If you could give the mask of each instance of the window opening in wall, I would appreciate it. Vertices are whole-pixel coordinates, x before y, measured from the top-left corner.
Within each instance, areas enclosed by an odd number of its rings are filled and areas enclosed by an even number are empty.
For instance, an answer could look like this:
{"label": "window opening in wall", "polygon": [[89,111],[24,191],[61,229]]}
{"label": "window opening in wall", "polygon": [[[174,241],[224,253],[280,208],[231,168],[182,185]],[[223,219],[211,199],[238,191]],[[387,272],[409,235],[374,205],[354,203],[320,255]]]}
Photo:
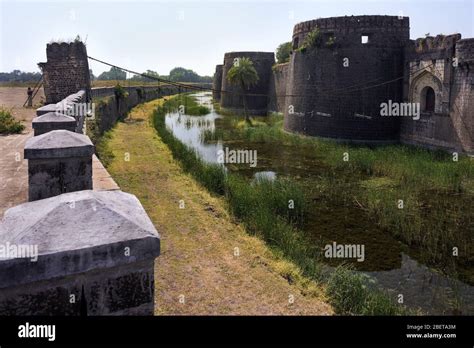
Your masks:
{"label": "window opening in wall", "polygon": [[367,44],[369,41],[369,36],[367,35],[362,35],[361,38],[361,43],[363,44]]}
{"label": "window opening in wall", "polygon": [[422,90],[421,97],[422,107],[422,111],[427,112],[434,112],[435,108],[435,93],[432,87],[427,86]]}

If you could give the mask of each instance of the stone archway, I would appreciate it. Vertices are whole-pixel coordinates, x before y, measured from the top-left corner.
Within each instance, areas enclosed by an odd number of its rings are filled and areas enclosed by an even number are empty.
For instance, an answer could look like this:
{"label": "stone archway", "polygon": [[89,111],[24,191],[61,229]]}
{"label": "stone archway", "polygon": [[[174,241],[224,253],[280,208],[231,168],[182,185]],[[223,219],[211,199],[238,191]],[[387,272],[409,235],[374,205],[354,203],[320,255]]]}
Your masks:
{"label": "stone archway", "polygon": [[421,111],[424,112],[434,112],[435,110],[436,100],[436,96],[433,88],[429,86],[425,86],[421,91],[420,100]]}
{"label": "stone archway", "polygon": [[409,96],[410,102],[415,103],[420,103],[420,110],[423,112],[428,112],[441,113],[442,111],[441,96],[442,98],[442,84],[440,80],[434,75],[430,72],[426,70],[414,78],[410,85]]}

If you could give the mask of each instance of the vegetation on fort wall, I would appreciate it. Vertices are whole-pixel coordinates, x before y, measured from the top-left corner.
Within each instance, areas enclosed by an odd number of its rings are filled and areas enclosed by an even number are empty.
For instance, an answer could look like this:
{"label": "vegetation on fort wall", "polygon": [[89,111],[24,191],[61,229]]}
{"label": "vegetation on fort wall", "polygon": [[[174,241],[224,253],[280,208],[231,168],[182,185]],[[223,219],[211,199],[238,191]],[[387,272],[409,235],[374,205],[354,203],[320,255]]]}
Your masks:
{"label": "vegetation on fort wall", "polygon": [[292,43],[290,42],[286,42],[281,44],[277,47],[276,52],[277,64],[280,64],[289,62],[292,49]]}
{"label": "vegetation on fort wall", "polygon": [[24,130],[25,126],[23,125],[18,121],[14,118],[10,111],[3,108],[0,108],[0,134],[7,134],[20,133]]}
{"label": "vegetation on fort wall", "polygon": [[[162,140],[166,143],[176,159],[180,160],[183,170],[193,175],[198,182],[211,192],[225,197],[229,208],[235,218],[245,225],[247,231],[251,234],[261,237],[276,253],[281,255],[298,265],[301,269],[303,274],[317,281],[327,281],[329,286],[328,293],[331,302],[339,314],[400,314],[405,312],[405,308],[398,305],[388,298],[386,294],[379,290],[369,286],[366,279],[349,270],[340,268],[334,273],[328,273],[320,260],[322,250],[313,244],[308,242],[298,228],[304,220],[305,213],[308,208],[302,188],[292,180],[280,179],[273,181],[266,179],[255,180],[251,183],[246,179],[234,173],[226,172],[221,165],[204,163],[194,151],[182,143],[166,128],[165,115],[177,105],[175,98],[171,98],[162,107],[158,107],[153,116],[154,125]],[[294,209],[289,208],[288,203],[290,199],[294,201]],[[360,288],[355,292],[349,290],[356,285]]]}
{"label": "vegetation on fort wall", "polygon": [[316,28],[308,33],[304,39],[300,46],[296,51],[305,53],[304,52],[309,49],[310,50],[323,47],[329,48],[333,48],[336,43],[336,39],[333,35],[326,37],[324,36],[319,29],[320,28]]}

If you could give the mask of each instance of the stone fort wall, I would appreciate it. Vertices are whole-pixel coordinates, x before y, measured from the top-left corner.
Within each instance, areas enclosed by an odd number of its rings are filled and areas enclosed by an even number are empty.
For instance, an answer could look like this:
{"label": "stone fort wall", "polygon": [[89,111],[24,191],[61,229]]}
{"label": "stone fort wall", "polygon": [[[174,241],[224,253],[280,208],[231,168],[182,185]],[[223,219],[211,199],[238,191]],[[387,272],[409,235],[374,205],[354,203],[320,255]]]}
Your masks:
{"label": "stone fort wall", "polygon": [[269,88],[268,111],[275,112],[284,112],[286,100],[287,81],[288,77],[289,63],[285,63],[276,65],[272,68],[273,72],[270,79]]}
{"label": "stone fort wall", "polygon": [[[402,101],[402,79],[394,80],[403,74],[403,54],[404,48],[409,39],[409,22],[407,17],[373,16],[358,16],[321,19],[297,24],[294,29],[293,40],[294,51],[290,61],[284,125],[286,130],[311,135],[346,140],[366,142],[398,142],[400,119],[380,116],[380,104],[389,100],[396,102]],[[321,40],[319,46],[312,48],[303,46],[306,35],[316,27],[319,28]],[[367,88],[375,83],[395,80],[387,85]],[[366,36],[367,42],[361,40]]]}
{"label": "stone fort wall", "polygon": [[[420,120],[402,119],[400,139],[402,143],[467,152],[473,152],[474,118],[472,110],[474,99],[472,72],[472,64],[474,44],[474,39],[462,40],[460,33],[446,36],[440,35],[411,41],[407,48],[407,83],[405,87],[405,99],[414,102],[420,103],[422,111]],[[423,95],[427,88],[434,90],[435,100],[434,111],[428,112],[423,110],[424,104]]]}
{"label": "stone fort wall", "polygon": [[[474,39],[462,39],[460,34],[410,40],[409,18],[400,16],[346,16],[312,20],[296,24],[293,31],[292,42],[293,50],[288,64],[274,65],[271,73],[263,72],[267,85],[259,85],[259,92],[266,91],[268,96],[266,111],[284,112],[284,126],[287,131],[351,142],[374,143],[402,143],[474,153],[474,99],[473,84]],[[227,89],[229,94],[220,101],[222,106],[236,109],[243,108],[236,89],[226,81],[226,71],[231,67],[232,59],[243,52],[225,54],[221,86],[222,96]],[[405,116],[393,117],[381,116],[381,103],[419,103],[421,110],[420,120]],[[316,28],[319,32],[319,42],[315,48],[306,47],[305,38]],[[435,96],[434,110],[426,111],[426,87],[433,88]],[[258,106],[264,112],[263,99]],[[261,57],[248,55],[253,60]]]}
{"label": "stone fort wall", "polygon": [[241,112],[243,108],[243,95],[239,86],[232,85],[227,79],[227,74],[234,64],[235,59],[243,57],[250,58],[258,74],[259,78],[258,82],[247,90],[247,100],[248,110],[250,114],[259,115],[264,115],[267,113],[268,95],[268,90],[272,74],[272,67],[275,62],[273,52],[231,52],[225,54],[222,75],[220,103],[222,107],[237,112]]}

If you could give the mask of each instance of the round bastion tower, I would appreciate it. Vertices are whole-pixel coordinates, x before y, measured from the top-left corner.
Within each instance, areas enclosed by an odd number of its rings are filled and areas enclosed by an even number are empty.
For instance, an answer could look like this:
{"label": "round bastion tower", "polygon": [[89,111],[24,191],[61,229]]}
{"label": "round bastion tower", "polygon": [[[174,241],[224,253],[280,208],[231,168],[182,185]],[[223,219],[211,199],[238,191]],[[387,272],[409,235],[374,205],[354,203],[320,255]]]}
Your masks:
{"label": "round bastion tower", "polygon": [[403,98],[404,48],[409,40],[409,17],[387,16],[348,16],[311,20],[295,25],[293,33],[293,51],[290,62],[288,79],[284,126],[289,131],[353,142],[372,143],[397,142],[398,138],[400,121],[399,117],[380,116],[380,104],[388,101],[401,102]]}
{"label": "round bastion tower", "polygon": [[222,70],[222,76],[220,102],[222,107],[240,113],[243,109],[243,96],[240,86],[232,85],[227,79],[227,74],[232,67],[236,59],[244,57],[249,58],[253,63],[259,77],[257,84],[251,87],[246,91],[247,95],[248,112],[253,115],[266,115],[267,109],[268,90],[272,73],[272,67],[275,61],[273,52],[231,52],[224,55],[224,62]]}

